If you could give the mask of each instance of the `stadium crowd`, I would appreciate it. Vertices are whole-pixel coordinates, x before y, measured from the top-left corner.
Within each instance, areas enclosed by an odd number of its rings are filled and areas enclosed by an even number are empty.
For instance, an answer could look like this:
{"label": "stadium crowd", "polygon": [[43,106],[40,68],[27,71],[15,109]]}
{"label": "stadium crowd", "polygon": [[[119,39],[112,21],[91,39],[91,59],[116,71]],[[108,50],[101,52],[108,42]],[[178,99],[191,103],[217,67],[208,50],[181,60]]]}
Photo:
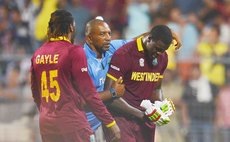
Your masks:
{"label": "stadium crowd", "polygon": [[181,38],[182,46],[180,50],[176,51],[172,48],[168,49],[169,61],[163,84],[164,96],[172,99],[176,106],[176,113],[169,124],[165,126],[157,128],[156,142],[230,142],[230,113],[228,100],[230,100],[230,10],[230,0],[123,0],[0,0],[0,142],[40,142],[38,128],[37,111],[31,95],[29,74],[30,60],[32,53],[47,39],[46,35],[50,13],[57,9],[65,9],[71,12],[75,20],[77,29],[75,43],[81,45],[84,43],[84,34],[86,22],[99,15],[103,17],[111,27],[113,39],[130,39],[147,31],[153,26],[157,24],[166,24]]}

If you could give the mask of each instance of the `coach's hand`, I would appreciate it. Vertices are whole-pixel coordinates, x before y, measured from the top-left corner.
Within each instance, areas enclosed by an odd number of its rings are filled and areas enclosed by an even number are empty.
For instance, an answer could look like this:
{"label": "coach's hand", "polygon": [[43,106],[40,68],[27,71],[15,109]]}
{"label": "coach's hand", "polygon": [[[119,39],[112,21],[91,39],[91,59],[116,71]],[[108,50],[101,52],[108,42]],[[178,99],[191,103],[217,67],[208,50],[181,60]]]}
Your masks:
{"label": "coach's hand", "polygon": [[116,94],[117,95],[112,97],[120,97],[124,94],[125,90],[125,85],[123,84],[123,80],[121,76],[116,82],[115,81],[113,85],[112,83],[112,88],[113,88]]}
{"label": "coach's hand", "polygon": [[113,135],[113,137],[111,141],[114,142],[118,142],[121,138],[120,130],[117,124],[114,125],[108,128],[111,130],[111,131]]}

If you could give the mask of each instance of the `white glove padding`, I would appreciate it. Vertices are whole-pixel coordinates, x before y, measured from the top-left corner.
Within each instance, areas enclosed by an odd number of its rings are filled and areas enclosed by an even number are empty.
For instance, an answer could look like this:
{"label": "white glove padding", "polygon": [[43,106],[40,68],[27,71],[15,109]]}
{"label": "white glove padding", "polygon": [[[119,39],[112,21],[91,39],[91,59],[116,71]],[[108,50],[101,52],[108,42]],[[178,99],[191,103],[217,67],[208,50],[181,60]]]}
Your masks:
{"label": "white glove padding", "polygon": [[163,116],[165,115],[161,116],[161,118],[157,121],[155,122],[157,126],[161,126],[169,123],[170,122],[170,118],[167,116]]}
{"label": "white glove padding", "polygon": [[168,117],[172,115],[175,111],[175,107],[173,103],[170,99],[167,98],[162,101],[155,101],[155,103],[154,103],[156,107],[160,108],[161,110],[165,115],[165,116],[169,116]]}
{"label": "white glove padding", "polygon": [[151,122],[155,122],[160,119],[161,116],[160,112],[158,112],[157,108],[153,105],[152,104],[149,100],[143,100],[141,104],[139,105],[144,108],[145,108],[145,114]]}
{"label": "white glove padding", "polygon": [[142,107],[146,109],[145,114],[151,122],[155,123],[156,125],[161,126],[169,123],[170,121],[169,117],[164,114],[160,108],[161,107],[158,107],[154,104],[151,103],[150,100],[143,100],[140,105]]}

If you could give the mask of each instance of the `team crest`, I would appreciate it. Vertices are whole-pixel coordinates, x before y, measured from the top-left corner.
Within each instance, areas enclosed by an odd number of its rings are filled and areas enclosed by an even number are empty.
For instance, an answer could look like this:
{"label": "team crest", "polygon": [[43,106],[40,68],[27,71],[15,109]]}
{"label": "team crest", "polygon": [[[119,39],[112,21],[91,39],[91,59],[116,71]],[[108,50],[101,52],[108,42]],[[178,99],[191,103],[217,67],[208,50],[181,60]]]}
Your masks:
{"label": "team crest", "polygon": [[144,67],[144,60],[145,59],[141,58],[139,60],[139,65],[142,67]]}
{"label": "team crest", "polygon": [[152,62],[152,63],[154,66],[158,65],[158,59],[156,58],[154,58]]}

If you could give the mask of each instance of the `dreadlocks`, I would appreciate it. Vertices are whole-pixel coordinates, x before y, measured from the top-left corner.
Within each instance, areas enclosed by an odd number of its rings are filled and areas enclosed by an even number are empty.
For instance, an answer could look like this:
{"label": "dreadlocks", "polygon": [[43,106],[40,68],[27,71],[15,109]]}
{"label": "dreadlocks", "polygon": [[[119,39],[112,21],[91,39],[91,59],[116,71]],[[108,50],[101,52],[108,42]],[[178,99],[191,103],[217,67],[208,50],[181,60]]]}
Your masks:
{"label": "dreadlocks", "polygon": [[55,38],[61,36],[67,36],[71,31],[70,25],[73,25],[74,27],[74,20],[72,16],[68,11],[64,10],[57,10],[51,14],[51,16],[48,27],[48,39],[53,38]]}

